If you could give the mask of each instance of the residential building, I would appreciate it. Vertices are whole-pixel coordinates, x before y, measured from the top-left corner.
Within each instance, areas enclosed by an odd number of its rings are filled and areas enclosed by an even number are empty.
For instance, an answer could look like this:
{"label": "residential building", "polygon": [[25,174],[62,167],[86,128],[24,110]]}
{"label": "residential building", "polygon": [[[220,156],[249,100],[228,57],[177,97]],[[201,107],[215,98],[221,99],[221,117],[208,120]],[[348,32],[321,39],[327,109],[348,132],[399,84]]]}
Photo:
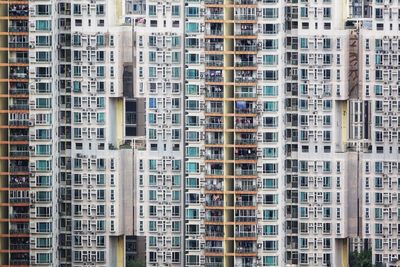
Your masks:
{"label": "residential building", "polygon": [[126,1],[126,20],[134,25],[135,52],[134,73],[135,95],[146,100],[146,147],[135,153],[135,235],[146,237],[146,262],[150,266],[348,266],[349,251],[372,249],[374,264],[395,262],[397,258],[397,180],[399,156],[398,136],[398,49],[399,1],[341,1],[337,0],[303,1],[204,0],[200,1]]}
{"label": "residential building", "polygon": [[99,1],[5,0],[0,2],[0,44],[1,64],[0,91],[1,113],[0,131],[1,219],[0,264],[4,266],[87,266],[124,266],[125,235],[133,233],[132,212],[124,212],[133,209],[132,197],[133,151],[124,145],[124,121],[123,66],[125,61],[132,62],[132,35],[130,26],[123,26],[122,1]]}

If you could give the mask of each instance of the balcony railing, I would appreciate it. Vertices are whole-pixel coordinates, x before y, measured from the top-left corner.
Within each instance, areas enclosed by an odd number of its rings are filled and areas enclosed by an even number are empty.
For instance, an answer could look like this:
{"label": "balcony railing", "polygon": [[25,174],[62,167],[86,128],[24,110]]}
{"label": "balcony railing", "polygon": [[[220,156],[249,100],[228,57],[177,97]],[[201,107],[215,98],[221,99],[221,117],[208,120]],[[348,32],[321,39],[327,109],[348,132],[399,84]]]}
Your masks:
{"label": "balcony railing", "polygon": [[[251,145],[256,144],[257,140],[255,139],[242,139],[238,140],[235,140],[235,144],[238,145]],[[244,126],[246,127],[241,127],[244,125],[236,125],[238,129],[239,128],[246,129],[247,127],[247,129],[251,128],[255,128],[254,124],[245,124]]]}
{"label": "balcony railing", "polygon": [[205,263],[205,267],[222,267],[225,265],[222,263]]}
{"label": "balcony railing", "polygon": [[28,32],[29,30],[28,26],[9,26],[9,32]]}
{"label": "balcony railing", "polygon": [[206,126],[206,128],[218,129],[222,129],[223,127],[223,123],[207,123]]}
{"label": "balcony railing", "polygon": [[18,243],[20,244],[10,244],[10,249],[13,250],[29,250],[29,242],[28,244],[24,244]]}
{"label": "balcony railing", "polygon": [[11,157],[25,157],[29,156],[29,151],[24,151],[18,150],[16,151],[10,151],[9,154]]}
{"label": "balcony railing", "polygon": [[235,232],[235,237],[256,237],[258,234],[255,232]]}
{"label": "balcony railing", "polygon": [[204,157],[208,160],[223,160],[224,156],[223,154],[210,154],[212,155],[207,155]]}
{"label": "balcony railing", "polygon": [[[240,129],[253,129],[257,127],[255,124],[251,123],[236,123],[235,126],[235,128]],[[238,113],[237,111],[236,113]]]}
{"label": "balcony railing", "polygon": [[9,42],[8,45],[9,48],[24,48],[29,47],[29,44],[24,42]]}
{"label": "balcony railing", "polygon": [[28,135],[10,135],[9,137],[10,141],[28,141],[29,137]]}
{"label": "balcony railing", "polygon": [[256,205],[255,201],[237,201],[236,200],[235,205],[241,207],[245,207],[256,206]]}
{"label": "balcony railing", "polygon": [[223,108],[221,107],[206,107],[205,111],[209,113],[223,113]]}
{"label": "balcony railing", "polygon": [[204,3],[207,4],[217,4],[221,5],[225,3],[224,2],[223,0],[204,0]]}
{"label": "balcony railing", "polygon": [[255,160],[257,159],[257,155],[253,154],[248,154],[246,155],[235,155],[235,160]]}
{"label": "balcony railing", "polygon": [[10,106],[9,104],[9,109],[12,110],[29,110],[29,105],[27,104],[11,104]]}
{"label": "balcony railing", "polygon": [[246,114],[252,114],[257,113],[257,109],[255,108],[236,108],[235,111],[235,113]]}
{"label": "balcony railing", "polygon": [[9,93],[14,95],[15,94],[29,94],[29,89],[27,88],[11,88],[10,90],[9,88]]}
{"label": "balcony railing", "polygon": [[257,219],[255,214],[254,217],[235,217],[235,221],[238,222],[255,222]]}
{"label": "balcony railing", "polygon": [[29,77],[28,73],[13,73],[9,75],[10,79],[27,79]]}
{"label": "balcony railing", "polygon": [[28,234],[30,233],[30,229],[28,228],[20,228],[18,229],[10,229],[10,234]]}
{"label": "balcony railing", "polygon": [[257,191],[257,187],[254,185],[236,185],[235,188],[236,191]]}
{"label": "balcony railing", "polygon": [[252,83],[256,82],[257,79],[254,77],[236,77],[235,80],[236,83]]}
{"label": "balcony railing", "polygon": [[223,184],[221,183],[217,183],[219,184],[206,184],[205,186],[206,190],[215,191],[223,191],[224,189]]}
{"label": "balcony railing", "polygon": [[30,202],[30,198],[26,197],[24,198],[9,198],[9,202],[12,203],[28,203]]}
{"label": "balcony railing", "polygon": [[239,30],[235,32],[235,35],[238,36],[252,36],[256,35],[256,32],[253,30]]}
{"label": "balcony railing", "polygon": [[224,15],[223,13],[221,14],[207,14],[205,15],[205,19],[210,20],[222,20],[224,19]]}
{"label": "balcony railing", "polygon": [[235,4],[240,5],[252,5],[256,4],[256,0],[235,0]]}
{"label": "balcony railing", "polygon": [[206,30],[206,35],[221,36],[225,35],[224,34],[223,30]]}
{"label": "balcony railing", "polygon": [[223,248],[219,247],[206,247],[205,250],[205,252],[214,253],[223,253]]}
{"label": "balcony railing", "polygon": [[256,63],[252,61],[245,61],[241,62],[236,62],[235,65],[237,67],[255,67],[256,65]]}
{"label": "balcony railing", "polygon": [[223,82],[223,77],[221,76],[207,76],[206,78],[205,76],[205,81],[208,82]]}
{"label": "balcony railing", "polygon": [[256,20],[256,15],[250,14],[238,14],[240,15],[235,15],[235,20]]}
{"label": "balcony railing", "polygon": [[10,172],[29,172],[29,167],[27,166],[10,166],[9,169]]}
{"label": "balcony railing", "polygon": [[208,237],[223,237],[224,235],[224,233],[223,232],[213,231],[207,231],[205,235]]}
{"label": "balcony railing", "polygon": [[224,49],[224,47],[223,43],[206,43],[205,47],[206,51],[223,51]]}
{"label": "balcony railing", "polygon": [[223,92],[206,92],[206,97],[213,98],[223,98]]}
{"label": "balcony railing", "polygon": [[236,92],[235,95],[236,98],[254,98],[256,97],[256,93],[254,92]]}
{"label": "balcony railing", "polygon": [[208,175],[223,175],[224,173],[224,171],[223,170],[215,169],[210,169],[212,170],[207,170],[206,173]]}
{"label": "balcony railing", "polygon": [[19,182],[15,181],[11,181],[9,185],[10,188],[28,188],[30,186],[29,183],[30,182],[24,181],[26,182],[18,181]]}
{"label": "balcony railing", "polygon": [[213,67],[222,67],[224,66],[224,62],[221,60],[207,60],[206,62],[206,66]]}
{"label": "balcony railing", "polygon": [[223,144],[223,140],[221,139],[206,139],[205,142],[207,144]]}
{"label": "balcony railing", "polygon": [[255,44],[253,45],[236,45],[235,47],[236,51],[257,51],[257,45]]}
{"label": "balcony railing", "polygon": [[217,200],[219,201],[206,201],[206,206],[211,207],[220,207],[224,205],[224,202],[221,200]]}
{"label": "balcony railing", "polygon": [[27,257],[28,258],[18,259],[10,259],[10,263],[13,265],[29,265],[29,258]]}
{"label": "balcony railing", "polygon": [[235,171],[235,175],[256,175],[257,173],[257,171],[255,170],[248,170],[242,169],[244,170],[240,169],[238,169]]}
{"label": "balcony railing", "polygon": [[257,251],[257,249],[256,248],[246,247],[237,247],[235,251],[237,252],[235,253],[256,253]]}
{"label": "balcony railing", "polygon": [[212,222],[223,222],[224,218],[223,216],[208,216],[204,219],[207,221]]}
{"label": "balcony railing", "polygon": [[11,219],[22,219],[29,218],[29,213],[11,213],[10,216]]}

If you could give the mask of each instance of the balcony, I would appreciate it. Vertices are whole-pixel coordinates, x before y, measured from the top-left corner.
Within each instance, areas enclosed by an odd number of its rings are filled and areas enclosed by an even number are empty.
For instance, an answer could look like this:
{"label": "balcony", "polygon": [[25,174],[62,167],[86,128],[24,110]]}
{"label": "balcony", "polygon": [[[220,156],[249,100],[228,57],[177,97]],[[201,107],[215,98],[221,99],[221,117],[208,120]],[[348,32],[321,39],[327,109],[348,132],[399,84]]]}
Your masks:
{"label": "balcony", "polygon": [[206,30],[205,33],[206,35],[215,36],[224,36],[224,34],[223,30]]}
{"label": "balcony", "polygon": [[18,253],[14,258],[13,255],[11,259],[10,260],[10,264],[13,265],[29,265],[30,263],[29,259],[29,255],[27,252],[26,255],[25,255]]}
{"label": "balcony", "polygon": [[[24,240],[19,241],[22,243],[18,243],[10,244],[10,250],[29,250],[29,240],[26,241]],[[25,245],[24,243],[25,241]]]}
{"label": "balcony", "polygon": [[256,98],[257,96],[255,92],[236,92],[235,95],[236,98]]}
{"label": "balcony", "polygon": [[244,61],[240,62],[236,62],[235,65],[237,67],[255,67],[257,66],[255,62],[251,61]]}
{"label": "balcony", "polygon": [[29,29],[28,26],[19,26],[11,25],[13,26],[9,26],[8,31],[12,33],[28,33]]}
{"label": "balcony", "polygon": [[254,217],[250,217],[246,216],[247,217],[237,216],[235,218],[235,222],[256,222],[257,220],[256,216],[254,214]]}
{"label": "balcony", "polygon": [[29,167],[27,166],[10,166],[9,169],[10,172],[29,172]]}
{"label": "balcony", "polygon": [[[258,142],[257,141],[256,139],[241,139],[239,140],[235,140],[235,145],[254,145]],[[250,124],[241,125],[243,124],[237,125],[236,124],[236,128],[243,129],[252,129],[256,127],[254,124],[248,123]]]}
{"label": "balcony", "polygon": [[256,202],[254,201],[236,201],[235,204],[235,206],[242,207],[251,207],[256,206]]}
{"label": "balcony", "polygon": [[[25,63],[29,63],[29,59],[26,57],[9,57],[8,62],[11,63],[20,63],[24,64]],[[9,44],[9,47],[12,48],[21,48],[26,46],[22,46],[16,47],[17,46],[12,46],[12,44]],[[27,44],[26,47],[28,46]]]}
{"label": "balcony", "polygon": [[244,76],[240,77],[236,77],[235,80],[236,83],[254,83],[258,80],[254,77],[248,76]]}
{"label": "balcony", "polygon": [[238,36],[255,36],[256,34],[257,33],[253,30],[237,30],[236,32],[235,30],[235,35]]}
{"label": "balcony", "polygon": [[26,148],[21,145],[22,146],[12,146],[10,149],[9,155],[12,157],[28,157],[29,155],[28,147],[26,147]]}
{"label": "balcony", "polygon": [[205,144],[211,144],[215,145],[217,144],[219,145],[224,144],[223,140],[222,138],[218,139],[213,139],[209,138],[205,140]]}
{"label": "balcony", "polygon": [[206,126],[206,128],[215,129],[222,129],[223,127],[223,123],[207,123]]}
{"label": "balcony", "polygon": [[25,104],[13,104],[9,105],[9,110],[29,110],[29,105]]}
{"label": "balcony", "polygon": [[204,3],[207,4],[216,5],[220,5],[224,4],[224,1],[222,0],[204,0]]}
{"label": "balcony", "polygon": [[250,237],[257,237],[258,235],[258,233],[250,231],[242,231],[240,232],[235,232],[235,237],[243,238]]}
{"label": "balcony", "polygon": [[10,214],[10,219],[27,219],[29,218],[29,214],[28,212],[24,213],[14,213],[16,212]]}
{"label": "balcony", "polygon": [[256,0],[235,0],[235,4],[238,5],[254,5],[256,4]]}
{"label": "balcony", "polygon": [[207,184],[205,185],[205,189],[211,191],[223,191],[224,189],[223,185],[222,183],[218,183],[216,184]]}
{"label": "balcony", "polygon": [[224,64],[223,60],[206,60],[206,66],[211,67],[223,67],[224,65]]}
{"label": "balcony", "polygon": [[223,92],[206,92],[206,97],[211,98],[223,98]]}
{"label": "balcony", "polygon": [[213,201],[209,200],[211,201],[206,201],[206,206],[209,207],[222,207],[224,204],[223,200],[211,200]]}
{"label": "balcony", "polygon": [[251,52],[257,51],[257,45],[255,44],[251,44],[253,45],[236,45],[235,48],[236,51]]}
{"label": "balcony", "polygon": [[239,169],[238,169],[235,171],[235,175],[240,176],[248,176],[257,175],[257,171],[255,170]]}
{"label": "balcony", "polygon": [[206,175],[216,175],[220,176],[224,174],[224,171],[221,169],[210,169],[212,170],[207,170],[206,173]]}
{"label": "balcony", "polygon": [[[236,185],[235,187],[235,191],[257,191],[257,186],[254,185],[250,185],[245,184],[241,185]],[[245,175],[255,175],[257,172],[250,170],[249,171],[250,174],[242,174]]]}
{"label": "balcony", "polygon": [[[30,45],[26,42],[9,42],[8,45],[9,48],[28,48],[29,46]],[[27,63],[28,61],[29,60],[24,58],[24,62],[11,62],[14,63]],[[10,62],[10,59],[9,60]]]}
{"label": "balcony", "polygon": [[237,253],[244,253],[242,254],[249,253],[257,253],[257,249],[253,247],[237,247],[235,251]]}
{"label": "balcony", "polygon": [[223,80],[224,80],[222,76],[211,76],[207,75],[205,78],[205,81],[208,82],[212,82],[216,83],[223,82]]}
{"label": "balcony", "polygon": [[205,221],[210,222],[222,222],[224,221],[224,217],[222,216],[206,216],[205,219]]}
{"label": "balcony", "polygon": [[205,237],[223,237],[224,235],[223,230],[222,232],[218,231],[206,231],[205,235],[207,236]]}
{"label": "balcony", "polygon": [[243,21],[244,19],[244,21],[249,20],[256,20],[256,15],[250,14],[237,14],[239,15],[235,15],[235,20]]}
{"label": "balcony", "polygon": [[205,156],[206,160],[222,160],[224,159],[224,155],[222,154],[210,154]]}
{"label": "balcony", "polygon": [[224,47],[223,42],[212,42],[214,43],[209,42],[207,44],[206,42],[205,49],[207,51],[223,51],[224,49]]}
{"label": "balcony", "polygon": [[[255,154],[240,154],[242,155],[236,154],[235,156],[235,160],[257,160],[257,155]],[[251,152],[254,153],[256,152]]]}
{"label": "balcony", "polygon": [[253,114],[257,113],[257,109],[253,107],[236,107],[235,109],[235,113],[240,114]]}
{"label": "balcony", "polygon": [[258,126],[251,122],[238,122],[240,123],[236,123],[235,126],[236,129],[254,129]]}
{"label": "balcony", "polygon": [[28,197],[10,197],[9,200],[10,203],[28,203],[30,202],[30,198]]}
{"label": "balcony", "polygon": [[9,136],[9,140],[12,141],[27,141],[29,140],[29,136],[28,135],[20,134],[13,134]]}
{"label": "balcony", "polygon": [[205,265],[203,266],[208,267],[224,267],[224,264],[222,263],[205,263]]}
{"label": "balcony", "polygon": [[20,234],[20,235],[24,234],[28,234],[30,233],[30,229],[27,227],[25,228],[18,228],[10,229],[10,234],[16,234],[16,235]]}
{"label": "balcony", "polygon": [[12,188],[28,188],[29,186],[29,179],[26,177],[20,177],[16,176],[18,177],[11,177],[11,179],[9,183],[9,187]]}
{"label": "balcony", "polygon": [[25,16],[29,16],[29,7],[28,5],[20,4],[10,4],[9,9],[8,15],[12,17]]}
{"label": "balcony", "polygon": [[10,88],[9,90],[9,94],[14,95],[25,94],[29,94],[29,90],[28,88],[23,86],[18,86],[20,87]]}
{"label": "balcony", "polygon": [[223,253],[223,248],[221,247],[206,247],[205,250],[206,253]]}
{"label": "balcony", "polygon": [[205,110],[206,113],[223,113],[223,108],[221,107],[206,107]]}
{"label": "balcony", "polygon": [[212,14],[206,14],[205,17],[206,20],[223,20],[224,18],[224,14],[222,13],[216,13]]}

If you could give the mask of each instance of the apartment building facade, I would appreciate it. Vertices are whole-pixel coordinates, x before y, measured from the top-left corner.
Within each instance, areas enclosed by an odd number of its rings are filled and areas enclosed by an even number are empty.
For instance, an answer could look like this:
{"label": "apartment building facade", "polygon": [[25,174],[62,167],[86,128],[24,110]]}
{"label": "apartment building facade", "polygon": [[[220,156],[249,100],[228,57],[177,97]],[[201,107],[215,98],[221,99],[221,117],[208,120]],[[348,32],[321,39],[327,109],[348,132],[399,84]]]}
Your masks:
{"label": "apartment building facade", "polygon": [[135,93],[146,100],[146,148],[135,154],[135,235],[146,237],[146,262],[150,266],[344,266],[348,264],[350,250],[371,249],[375,264],[394,262],[398,259],[397,217],[398,133],[398,31],[399,1],[350,1],[207,0],[203,1],[136,2],[127,0],[127,16],[134,26],[135,50]]}
{"label": "apartment building facade", "polygon": [[0,264],[6,266],[88,266],[124,266],[124,235],[132,233],[132,213],[124,212],[132,209],[132,149],[123,145],[124,127],[123,63],[132,61],[131,26],[123,27],[122,3],[118,1],[50,1],[0,0],[1,48],[1,143],[1,207]]}

